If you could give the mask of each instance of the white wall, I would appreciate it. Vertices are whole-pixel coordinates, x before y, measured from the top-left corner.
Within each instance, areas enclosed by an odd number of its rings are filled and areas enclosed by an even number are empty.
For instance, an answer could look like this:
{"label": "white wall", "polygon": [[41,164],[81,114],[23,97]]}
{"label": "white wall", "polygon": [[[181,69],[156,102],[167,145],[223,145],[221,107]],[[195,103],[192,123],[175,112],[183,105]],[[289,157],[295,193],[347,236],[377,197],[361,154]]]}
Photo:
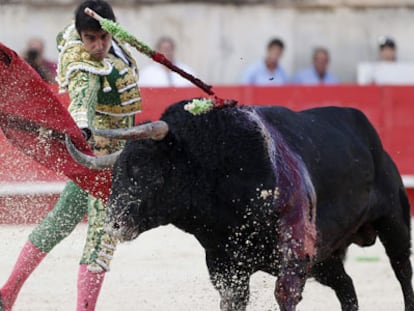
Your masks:
{"label": "white wall", "polygon": [[[267,42],[272,36],[278,36],[285,40],[286,50],[282,63],[290,73],[308,64],[310,60],[311,49],[316,45],[324,45],[330,49],[332,58],[331,70],[344,82],[352,82],[356,80],[356,70],[358,62],[377,59],[376,40],[379,35],[387,34],[392,36],[397,40],[399,60],[413,61],[414,57],[414,8],[409,5],[396,8],[378,7],[330,6],[286,7],[269,4],[245,5],[247,6],[192,3],[193,4],[178,3],[176,4],[142,5],[128,5],[114,6],[119,22],[140,39],[152,46],[159,35],[168,34],[176,40],[178,58],[191,66],[203,81],[215,84],[233,84],[238,82],[242,71],[247,65],[263,56]],[[33,36],[40,36],[46,40],[48,57],[56,60],[55,36],[73,17],[74,5],[41,5],[3,4],[0,8],[0,41],[19,52],[23,50],[27,39]],[[151,60],[139,56],[139,63],[143,66]]]}

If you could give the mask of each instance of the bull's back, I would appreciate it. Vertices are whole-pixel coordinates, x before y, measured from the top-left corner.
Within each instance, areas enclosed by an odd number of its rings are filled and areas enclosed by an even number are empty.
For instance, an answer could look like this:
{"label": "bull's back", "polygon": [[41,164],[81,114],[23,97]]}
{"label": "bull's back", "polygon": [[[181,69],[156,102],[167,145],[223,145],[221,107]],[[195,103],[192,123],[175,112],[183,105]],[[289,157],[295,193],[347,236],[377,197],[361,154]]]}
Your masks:
{"label": "bull's back", "polygon": [[374,172],[378,163],[384,152],[377,134],[368,120],[360,111],[350,108],[330,107],[318,108],[295,112],[283,107],[262,107],[258,109],[269,125],[281,133],[283,138],[292,150],[300,156],[311,174],[316,187],[323,187],[326,191],[326,179],[338,179],[342,175],[348,176],[351,169],[355,169],[356,166],[368,172]]}
{"label": "bull's back", "polygon": [[[317,199],[317,225],[320,237],[326,245],[332,246],[341,241],[353,232],[363,223],[374,217],[380,217],[377,211],[386,212],[376,208],[380,199],[377,195],[382,192],[384,187],[398,195],[398,172],[395,166],[384,150],[378,135],[373,127],[363,113],[355,109],[334,107],[318,108],[296,112],[280,107],[262,107],[257,109],[270,126],[275,127],[282,135],[289,147],[300,156],[308,170],[315,188]],[[383,176],[383,171],[388,171],[390,176]],[[389,180],[384,183],[378,176]]]}

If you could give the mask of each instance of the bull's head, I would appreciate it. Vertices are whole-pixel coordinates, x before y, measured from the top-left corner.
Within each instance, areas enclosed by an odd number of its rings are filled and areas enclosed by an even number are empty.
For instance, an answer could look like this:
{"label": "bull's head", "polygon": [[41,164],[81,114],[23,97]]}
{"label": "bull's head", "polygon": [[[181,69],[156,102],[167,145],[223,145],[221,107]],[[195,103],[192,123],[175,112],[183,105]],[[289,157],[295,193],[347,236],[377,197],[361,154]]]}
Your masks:
{"label": "bull's head", "polygon": [[100,130],[93,133],[96,135],[119,139],[127,139],[138,140],[130,142],[124,151],[97,157],[87,155],[77,150],[68,137],[66,139],[66,144],[69,152],[77,162],[89,168],[98,169],[113,167],[113,175],[111,196],[107,207],[106,230],[120,240],[130,240],[136,238],[139,234],[153,226],[152,222],[156,221],[156,210],[152,208],[155,198],[154,193],[161,187],[164,181],[160,165],[164,163],[163,159],[155,159],[163,156],[156,151],[157,146],[162,142],[157,142],[165,137],[168,131],[168,126],[163,120],[145,124],[129,129]]}

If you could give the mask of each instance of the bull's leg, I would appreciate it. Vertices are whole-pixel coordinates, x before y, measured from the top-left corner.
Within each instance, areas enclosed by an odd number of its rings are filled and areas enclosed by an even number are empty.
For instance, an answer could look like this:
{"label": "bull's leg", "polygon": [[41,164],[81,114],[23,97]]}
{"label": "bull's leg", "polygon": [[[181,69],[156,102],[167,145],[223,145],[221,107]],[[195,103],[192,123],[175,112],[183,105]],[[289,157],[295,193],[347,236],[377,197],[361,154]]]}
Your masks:
{"label": "bull's leg", "polygon": [[340,302],[343,311],[354,311],[358,310],[358,303],[356,294],[352,280],[349,276],[344,269],[343,260],[343,256],[333,256],[322,262],[315,264],[312,268],[312,274],[318,282],[324,285],[331,287],[335,292]]}
{"label": "bull's leg", "polygon": [[302,292],[311,267],[311,262],[316,251],[315,241],[316,239],[316,232],[314,222],[314,213],[311,201],[304,194],[299,192],[284,202],[288,202],[292,205],[278,206],[279,214],[279,219],[277,228],[278,242],[277,248],[280,268],[277,275],[277,279],[275,291],[275,297],[282,311],[293,311],[302,298]]}
{"label": "bull's leg", "polygon": [[307,260],[290,260],[281,266],[281,270],[279,271],[276,283],[275,292],[275,297],[277,301],[281,311],[292,311],[296,310],[296,307],[302,298],[302,293],[306,280],[309,261]]}
{"label": "bull's leg", "polygon": [[207,264],[209,271],[211,280],[214,286],[218,291],[220,295],[220,311],[245,311],[249,300],[249,283],[250,275],[248,272],[234,268],[235,266],[223,260],[219,257],[212,256],[207,253]]}
{"label": "bull's leg", "polygon": [[296,222],[296,217],[288,217],[280,221],[278,230],[279,241],[278,250],[279,266],[280,268],[277,275],[277,279],[275,291],[275,297],[282,311],[293,311],[302,298],[302,292],[307,278],[310,271],[311,259],[311,253],[308,252],[305,243],[306,227],[304,223],[300,221]]}
{"label": "bull's leg", "polygon": [[414,295],[411,281],[412,279],[412,266],[410,260],[410,232],[409,219],[405,220],[398,216],[394,216],[387,218],[385,217],[379,220],[375,223],[375,227],[378,231],[379,237],[386,251],[395,274],[401,286],[404,298],[405,306],[405,310],[414,311]]}

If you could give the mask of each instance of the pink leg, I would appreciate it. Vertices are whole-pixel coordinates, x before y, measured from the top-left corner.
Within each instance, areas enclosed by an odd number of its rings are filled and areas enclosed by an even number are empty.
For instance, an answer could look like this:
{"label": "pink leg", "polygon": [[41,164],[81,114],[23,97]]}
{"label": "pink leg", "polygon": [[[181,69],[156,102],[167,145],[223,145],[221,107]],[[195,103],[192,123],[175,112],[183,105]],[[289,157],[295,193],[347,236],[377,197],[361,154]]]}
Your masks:
{"label": "pink leg", "polygon": [[95,310],[96,303],[104,280],[105,275],[105,271],[97,272],[93,272],[88,270],[88,266],[85,264],[81,264],[79,268],[78,279],[78,290],[77,307],[77,311],[91,311]]}
{"label": "pink leg", "polygon": [[23,285],[27,279],[40,263],[47,254],[48,253],[43,252],[37,248],[28,240],[21,251],[10,276],[8,280],[0,290],[0,309],[3,311],[11,311],[14,304],[21,289]]}

